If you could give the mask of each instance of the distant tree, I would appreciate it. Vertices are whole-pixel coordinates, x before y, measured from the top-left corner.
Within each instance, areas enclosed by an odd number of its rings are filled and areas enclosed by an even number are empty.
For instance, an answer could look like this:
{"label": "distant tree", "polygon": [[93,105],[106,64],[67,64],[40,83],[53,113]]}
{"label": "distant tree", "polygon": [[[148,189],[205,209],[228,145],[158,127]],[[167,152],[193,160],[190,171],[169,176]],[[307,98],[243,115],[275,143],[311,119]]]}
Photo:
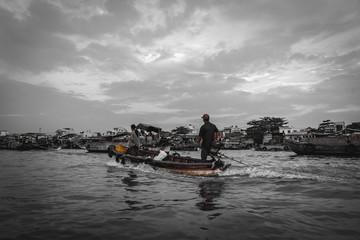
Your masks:
{"label": "distant tree", "polygon": [[325,132],[325,129],[329,127],[331,125],[335,125],[335,123],[330,120],[323,120],[323,122],[319,124],[318,131],[321,132]]}
{"label": "distant tree", "polygon": [[183,126],[181,126],[177,127],[178,128],[172,130],[172,133],[175,134],[187,134],[191,132],[191,129],[188,128]]}
{"label": "distant tree", "polygon": [[284,119],[286,118],[267,117],[263,117],[258,120],[253,120],[247,123],[251,127],[247,128],[247,135],[253,138],[255,143],[261,144],[265,133],[267,132],[272,133],[276,132],[280,129],[278,128],[281,127],[289,123]]}

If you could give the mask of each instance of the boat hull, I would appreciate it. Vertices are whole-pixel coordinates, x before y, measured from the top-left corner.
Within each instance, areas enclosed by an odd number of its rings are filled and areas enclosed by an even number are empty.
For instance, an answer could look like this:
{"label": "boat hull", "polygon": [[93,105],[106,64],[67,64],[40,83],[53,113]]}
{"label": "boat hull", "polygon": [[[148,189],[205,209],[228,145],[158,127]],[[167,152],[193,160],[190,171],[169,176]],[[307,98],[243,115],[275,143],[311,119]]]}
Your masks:
{"label": "boat hull", "polygon": [[300,155],[341,155],[356,156],[360,156],[360,141],[358,137],[325,137],[321,138],[310,138],[305,142],[298,142],[287,140],[286,141],[287,146],[294,152]]}
{"label": "boat hull", "polygon": [[218,169],[212,170],[201,170],[193,169],[195,170],[181,169],[176,169],[162,168],[158,168],[164,171],[170,172],[172,173],[181,174],[197,176],[216,176],[220,173],[219,172],[225,171],[223,170]]}
{"label": "boat hull", "polygon": [[86,147],[86,150],[90,153],[106,153],[108,152],[108,148],[109,146],[114,144],[113,142],[109,141],[102,141],[98,142],[89,142]]}
{"label": "boat hull", "polygon": [[0,149],[15,150],[25,151],[28,150],[47,150],[50,148],[47,146],[43,146],[39,144],[35,143],[21,143],[17,141],[8,141],[8,142],[0,144]]}

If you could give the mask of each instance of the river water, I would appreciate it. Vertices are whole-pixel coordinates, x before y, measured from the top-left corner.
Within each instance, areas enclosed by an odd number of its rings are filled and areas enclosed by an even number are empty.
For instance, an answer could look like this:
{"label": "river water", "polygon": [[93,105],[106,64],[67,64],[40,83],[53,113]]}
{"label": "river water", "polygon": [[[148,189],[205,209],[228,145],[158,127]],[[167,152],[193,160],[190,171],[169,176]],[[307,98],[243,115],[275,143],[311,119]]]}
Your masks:
{"label": "river water", "polygon": [[[169,173],[153,169],[147,165],[119,165],[105,154],[94,154],[81,150],[37,151],[12,151],[2,150],[0,156],[0,239],[157,239],[235,239],[360,239],[360,158],[298,156],[291,152],[258,152],[250,150],[230,151],[221,151],[226,155],[242,161],[242,163],[228,160],[232,165],[230,169],[216,177],[196,177]],[[183,155],[199,157],[201,152],[179,152]]]}

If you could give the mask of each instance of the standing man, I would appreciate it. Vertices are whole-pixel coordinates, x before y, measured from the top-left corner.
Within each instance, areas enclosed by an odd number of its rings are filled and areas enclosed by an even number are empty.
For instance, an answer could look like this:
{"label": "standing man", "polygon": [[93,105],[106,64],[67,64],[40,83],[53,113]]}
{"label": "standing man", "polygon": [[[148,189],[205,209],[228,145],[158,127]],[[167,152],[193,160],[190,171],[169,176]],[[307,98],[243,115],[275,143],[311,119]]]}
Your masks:
{"label": "standing man", "polygon": [[131,127],[132,133],[131,131],[130,138],[128,143],[128,147],[131,148],[138,148],[140,145],[139,134],[134,123],[133,125],[132,123]]}
{"label": "standing man", "polygon": [[205,162],[207,157],[210,153],[210,149],[212,142],[216,140],[217,139],[219,135],[219,131],[217,127],[213,124],[209,122],[210,117],[207,113],[202,116],[204,124],[204,125],[201,126],[199,133],[198,141],[198,145],[200,148],[200,144],[202,140],[201,149],[201,155],[202,163],[204,163]]}

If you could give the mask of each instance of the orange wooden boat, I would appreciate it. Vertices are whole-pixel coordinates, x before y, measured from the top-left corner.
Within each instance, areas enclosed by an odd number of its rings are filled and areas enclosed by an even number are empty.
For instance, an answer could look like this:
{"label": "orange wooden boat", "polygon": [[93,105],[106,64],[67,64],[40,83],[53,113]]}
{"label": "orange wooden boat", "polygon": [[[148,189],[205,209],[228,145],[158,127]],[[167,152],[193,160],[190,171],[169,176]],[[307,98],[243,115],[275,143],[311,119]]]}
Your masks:
{"label": "orange wooden boat", "polygon": [[216,176],[220,172],[225,171],[232,165],[226,163],[215,156],[211,155],[212,159],[202,164],[201,159],[192,158],[192,157],[181,156],[177,153],[171,154],[165,152],[161,150],[159,151],[153,151],[141,149],[127,149],[121,145],[121,147],[112,145],[108,147],[108,153],[109,157],[115,156],[116,161],[124,164],[128,162],[137,164],[141,163],[148,164],[152,166],[156,169],[158,169],[174,173],[202,176]]}

